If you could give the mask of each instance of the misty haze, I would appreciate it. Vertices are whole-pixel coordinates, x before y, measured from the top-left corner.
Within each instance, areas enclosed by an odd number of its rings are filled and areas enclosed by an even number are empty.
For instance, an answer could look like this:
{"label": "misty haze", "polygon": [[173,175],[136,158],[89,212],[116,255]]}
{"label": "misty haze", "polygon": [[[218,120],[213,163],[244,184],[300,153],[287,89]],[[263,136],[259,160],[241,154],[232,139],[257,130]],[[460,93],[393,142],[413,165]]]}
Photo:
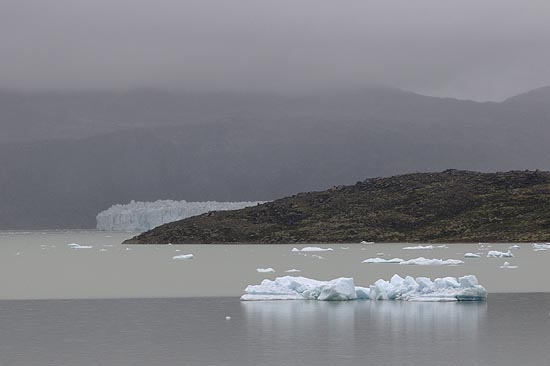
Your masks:
{"label": "misty haze", "polygon": [[519,0],[340,0],[238,0],[0,0],[0,279],[0,364],[9,366],[342,365],[544,365],[550,341],[550,81],[550,0]]}

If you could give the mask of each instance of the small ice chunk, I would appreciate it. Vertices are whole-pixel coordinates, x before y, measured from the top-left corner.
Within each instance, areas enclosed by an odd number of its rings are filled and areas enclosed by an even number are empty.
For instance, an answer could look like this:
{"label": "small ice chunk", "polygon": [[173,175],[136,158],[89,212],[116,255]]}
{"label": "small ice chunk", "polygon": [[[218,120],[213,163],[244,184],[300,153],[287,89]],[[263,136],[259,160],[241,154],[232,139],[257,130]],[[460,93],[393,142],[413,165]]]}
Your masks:
{"label": "small ice chunk", "polygon": [[444,245],[435,245],[437,246],[431,245],[427,245],[425,246],[421,245],[404,247],[403,249],[406,250],[424,250],[439,249],[443,249],[448,248],[448,246],[443,244]]}
{"label": "small ice chunk", "polygon": [[178,260],[182,260],[193,259],[194,257],[194,255],[192,254],[185,254],[181,255],[177,255],[172,257],[172,259]]}
{"label": "small ice chunk", "polygon": [[501,266],[499,267],[502,269],[514,269],[518,267],[519,266],[514,266],[512,265],[508,262],[503,262],[505,263]]}
{"label": "small ice chunk", "polygon": [[464,256],[466,258],[480,258],[481,256],[479,254],[475,253],[467,252],[469,253],[465,253]]}
{"label": "small ice chunk", "polygon": [[230,316],[226,316],[225,318],[226,320],[230,320],[232,318]]}
{"label": "small ice chunk", "polygon": [[320,252],[333,251],[333,248],[329,248],[313,247],[305,247],[301,249],[295,248],[292,249],[292,252]]}
{"label": "small ice chunk", "polygon": [[350,248],[348,247],[340,247],[340,249],[346,250]]}
{"label": "small ice chunk", "polygon": [[508,248],[509,249],[520,249],[520,246],[518,245],[513,245]]}
{"label": "small ice chunk", "polygon": [[291,269],[284,271],[287,273],[294,273],[301,272],[301,270],[297,269]]}
{"label": "small ice chunk", "polygon": [[377,257],[375,258],[369,258],[365,260],[362,261],[362,263],[386,263],[390,264],[395,263],[400,263],[404,261],[403,259],[399,258],[388,259],[388,260],[381,258]]}
{"label": "small ice chunk", "polygon": [[108,250],[104,248],[102,248],[98,251],[102,252],[106,252]]}
{"label": "small ice chunk", "polygon": [[89,249],[94,248],[91,246],[84,246],[77,243],[71,243],[67,245],[72,249]]}
{"label": "small ice chunk", "polygon": [[487,253],[487,258],[497,258],[510,257],[514,257],[513,253],[509,250],[506,252],[499,252],[501,251],[492,250]]}
{"label": "small ice chunk", "polygon": [[417,258],[416,258],[405,261],[400,262],[400,264],[405,265],[457,265],[464,264],[464,262],[460,260],[452,259],[442,260],[444,259],[428,259],[423,257],[419,257]]}
{"label": "small ice chunk", "polygon": [[271,267],[267,268],[257,268],[256,271],[260,273],[267,273],[274,272],[276,271],[272,268]]}
{"label": "small ice chunk", "polygon": [[375,244],[375,242],[369,241],[370,242],[366,241],[361,241],[360,244],[368,245],[373,244]]}

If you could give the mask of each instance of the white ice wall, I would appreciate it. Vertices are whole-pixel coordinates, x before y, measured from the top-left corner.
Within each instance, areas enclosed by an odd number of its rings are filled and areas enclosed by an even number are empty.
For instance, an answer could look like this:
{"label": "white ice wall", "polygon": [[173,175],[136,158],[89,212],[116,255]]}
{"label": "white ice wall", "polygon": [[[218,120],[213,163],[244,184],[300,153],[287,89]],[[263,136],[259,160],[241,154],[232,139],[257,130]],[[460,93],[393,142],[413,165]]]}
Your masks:
{"label": "white ice wall", "polygon": [[263,202],[248,201],[246,202],[219,202],[213,201],[195,202],[164,200],[160,200],[153,202],[138,202],[132,201],[128,204],[120,205],[122,204],[113,205],[108,209],[99,213],[96,218],[98,230],[113,231],[146,231],[163,224],[202,214],[207,212],[214,211],[233,210],[256,205]]}

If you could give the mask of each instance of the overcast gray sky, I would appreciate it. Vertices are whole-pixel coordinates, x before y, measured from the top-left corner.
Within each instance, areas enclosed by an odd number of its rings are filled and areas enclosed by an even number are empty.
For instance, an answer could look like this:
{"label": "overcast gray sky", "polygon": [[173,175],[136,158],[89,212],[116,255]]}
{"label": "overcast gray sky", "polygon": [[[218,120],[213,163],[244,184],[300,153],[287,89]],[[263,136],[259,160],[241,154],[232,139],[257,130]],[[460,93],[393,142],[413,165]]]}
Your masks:
{"label": "overcast gray sky", "polygon": [[232,0],[0,0],[0,88],[53,89],[160,87],[180,87],[195,90],[295,91],[356,88],[375,84],[398,87],[426,94],[480,100],[498,100],[526,90],[550,84],[550,0]]}

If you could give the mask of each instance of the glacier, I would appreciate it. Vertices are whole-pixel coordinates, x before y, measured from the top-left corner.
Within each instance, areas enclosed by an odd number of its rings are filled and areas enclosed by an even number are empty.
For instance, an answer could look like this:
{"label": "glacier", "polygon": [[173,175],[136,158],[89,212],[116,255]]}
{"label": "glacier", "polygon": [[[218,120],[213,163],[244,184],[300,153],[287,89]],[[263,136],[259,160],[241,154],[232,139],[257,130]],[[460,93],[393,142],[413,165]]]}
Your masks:
{"label": "glacier", "polygon": [[154,202],[140,202],[132,201],[128,204],[117,204],[101,212],[96,216],[97,226],[97,230],[108,231],[136,231],[141,232],[149,230],[161,225],[167,223],[198,215],[212,211],[234,210],[257,205],[266,202],[262,201],[226,202],[208,201],[200,202],[196,202],[165,200],[158,200]]}
{"label": "glacier", "polygon": [[396,274],[388,281],[380,279],[369,287],[355,286],[354,278],[339,278],[327,281],[321,281],[304,277],[298,277],[290,276],[278,277],[274,280],[265,279],[258,285],[250,285],[245,288],[245,294],[240,297],[241,301],[278,300],[309,300],[330,301],[369,300],[437,301],[484,301],[487,297],[487,290],[479,284],[477,278],[473,275],[469,275],[458,278],[452,277],[437,278],[433,281],[426,277],[420,277],[414,278],[408,275],[404,278]]}

